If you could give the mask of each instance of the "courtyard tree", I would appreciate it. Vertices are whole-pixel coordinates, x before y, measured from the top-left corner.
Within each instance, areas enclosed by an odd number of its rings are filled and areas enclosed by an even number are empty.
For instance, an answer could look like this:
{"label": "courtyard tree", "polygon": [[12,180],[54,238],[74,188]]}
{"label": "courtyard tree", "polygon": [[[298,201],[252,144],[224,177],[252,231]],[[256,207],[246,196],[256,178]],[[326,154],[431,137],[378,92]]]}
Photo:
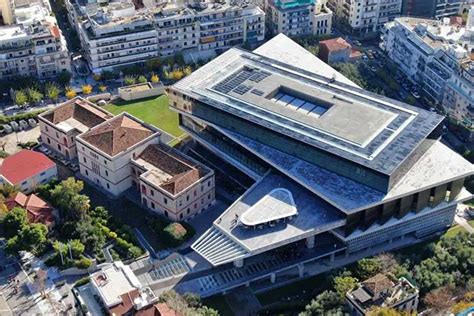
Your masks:
{"label": "courtyard tree", "polygon": [[124,77],[124,84],[125,86],[134,85],[136,82],[136,77],[131,75],[128,75]]}
{"label": "courtyard tree", "polygon": [[44,224],[38,223],[34,223],[29,225],[26,225],[20,233],[19,237],[21,242],[20,250],[24,250],[31,251],[35,253],[40,252],[44,247],[47,241],[47,235],[48,229]]}
{"label": "courtyard tree", "polygon": [[61,73],[57,76],[56,80],[61,86],[65,86],[69,84],[72,77],[72,75],[70,72],[63,70],[65,71],[59,72]]}
{"label": "courtyard tree", "polygon": [[152,74],[150,79],[152,83],[158,83],[160,81],[159,76],[155,73]]}
{"label": "courtyard tree", "polygon": [[103,93],[107,91],[107,86],[103,85],[99,85],[98,90],[99,88],[99,91]]}
{"label": "courtyard tree", "polygon": [[65,95],[67,99],[73,99],[77,94],[73,88],[69,86],[65,88]]}
{"label": "courtyard tree", "polygon": [[146,83],[148,81],[146,77],[142,75],[140,75],[137,80],[138,83]]}
{"label": "courtyard tree", "polygon": [[443,286],[443,287],[430,291],[423,299],[424,304],[428,307],[432,309],[433,312],[441,314],[446,311],[451,307],[452,303],[451,299],[453,295],[453,288],[450,286]]}
{"label": "courtyard tree", "polygon": [[93,89],[91,85],[90,84],[86,84],[81,87],[81,89],[83,94],[88,95],[92,93]]}
{"label": "courtyard tree", "polygon": [[29,87],[31,88],[28,88],[26,92],[27,92],[29,102],[34,103],[39,103],[43,98],[43,94],[39,92],[39,90],[38,89],[34,87]]}
{"label": "courtyard tree", "polygon": [[14,92],[14,101],[16,105],[21,106],[25,105],[28,101],[28,97],[26,93],[22,90],[18,90]]}
{"label": "courtyard tree", "polygon": [[45,91],[46,97],[53,101],[56,101],[59,97],[60,90],[56,83],[50,82],[48,82],[45,87]]}

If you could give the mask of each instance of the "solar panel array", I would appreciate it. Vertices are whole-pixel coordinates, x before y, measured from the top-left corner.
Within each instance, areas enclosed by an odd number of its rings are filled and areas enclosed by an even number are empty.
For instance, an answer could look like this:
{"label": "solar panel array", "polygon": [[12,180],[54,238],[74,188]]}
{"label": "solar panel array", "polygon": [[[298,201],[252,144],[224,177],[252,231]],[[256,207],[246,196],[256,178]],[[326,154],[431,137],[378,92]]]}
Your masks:
{"label": "solar panel array", "polygon": [[246,93],[252,89],[252,86],[242,84],[248,80],[257,83],[261,81],[271,75],[271,73],[251,68],[245,67],[237,73],[231,75],[220,82],[213,87],[213,89],[219,92],[227,94],[232,91],[240,95],[242,95]]}
{"label": "solar panel array", "polygon": [[278,92],[271,100],[278,104],[286,107],[292,110],[314,117],[318,118],[328,110],[328,108],[324,106],[300,99],[291,95],[282,92]]}

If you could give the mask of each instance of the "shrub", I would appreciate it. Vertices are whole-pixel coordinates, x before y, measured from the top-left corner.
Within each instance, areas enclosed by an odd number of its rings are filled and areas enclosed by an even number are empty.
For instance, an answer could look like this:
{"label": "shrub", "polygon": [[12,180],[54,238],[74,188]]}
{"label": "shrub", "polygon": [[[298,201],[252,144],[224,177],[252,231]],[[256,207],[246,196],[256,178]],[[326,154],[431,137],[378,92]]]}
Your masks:
{"label": "shrub", "polygon": [[0,158],[5,158],[9,156],[9,155],[6,151],[2,150],[0,150]]}
{"label": "shrub", "polygon": [[38,111],[33,111],[10,116],[6,116],[0,115],[0,124],[6,124],[12,122],[12,121],[27,120],[30,118],[35,118],[41,113],[45,111],[46,110],[36,110]]}
{"label": "shrub", "polygon": [[154,73],[153,73],[150,80],[151,80],[152,83],[158,83],[160,80],[158,75]]}
{"label": "shrub", "polygon": [[168,233],[171,237],[175,239],[182,240],[186,234],[187,232],[187,230],[179,223],[172,223],[165,227],[164,231]]}
{"label": "shrub", "polygon": [[77,260],[74,262],[74,266],[80,269],[87,269],[91,266],[92,262],[91,260],[85,257],[80,258],[82,259]]}
{"label": "shrub", "polygon": [[76,282],[74,286],[77,287],[87,284],[90,282],[90,277],[88,276],[86,277],[84,277],[80,279]]}
{"label": "shrub", "polygon": [[140,257],[143,253],[143,252],[140,248],[136,246],[133,246],[128,249],[128,256],[135,259],[136,258]]}
{"label": "shrub", "polygon": [[113,232],[111,232],[108,234],[109,238],[113,239],[117,239],[117,233]]}
{"label": "shrub", "polygon": [[140,83],[146,83],[148,81],[146,77],[142,75],[138,77],[137,82]]}
{"label": "shrub", "polygon": [[99,91],[102,92],[106,92],[107,90],[107,86],[103,85],[100,85],[99,87]]}

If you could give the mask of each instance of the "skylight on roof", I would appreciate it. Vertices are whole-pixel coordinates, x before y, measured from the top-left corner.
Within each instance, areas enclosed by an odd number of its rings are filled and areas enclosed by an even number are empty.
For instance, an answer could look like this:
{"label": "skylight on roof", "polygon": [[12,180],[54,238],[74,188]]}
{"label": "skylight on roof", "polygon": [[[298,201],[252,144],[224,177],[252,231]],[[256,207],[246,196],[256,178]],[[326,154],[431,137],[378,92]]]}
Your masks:
{"label": "skylight on roof", "polygon": [[279,91],[271,93],[269,99],[277,104],[298,112],[303,114],[318,118],[324,114],[332,105],[316,98],[304,95],[295,91],[292,91],[286,88],[282,87],[277,90]]}

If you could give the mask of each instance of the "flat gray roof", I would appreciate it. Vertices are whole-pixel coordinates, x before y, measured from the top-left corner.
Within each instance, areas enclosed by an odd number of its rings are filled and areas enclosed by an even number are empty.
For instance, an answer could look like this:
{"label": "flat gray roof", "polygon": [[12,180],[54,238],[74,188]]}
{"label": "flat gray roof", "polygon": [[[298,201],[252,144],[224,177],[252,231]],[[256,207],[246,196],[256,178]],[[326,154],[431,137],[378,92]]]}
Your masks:
{"label": "flat gray roof", "polygon": [[358,88],[270,58],[238,49],[231,49],[176,84],[174,88],[208,105],[303,142],[385,174],[391,174],[410,154],[442,121],[444,117],[363,90]]}

